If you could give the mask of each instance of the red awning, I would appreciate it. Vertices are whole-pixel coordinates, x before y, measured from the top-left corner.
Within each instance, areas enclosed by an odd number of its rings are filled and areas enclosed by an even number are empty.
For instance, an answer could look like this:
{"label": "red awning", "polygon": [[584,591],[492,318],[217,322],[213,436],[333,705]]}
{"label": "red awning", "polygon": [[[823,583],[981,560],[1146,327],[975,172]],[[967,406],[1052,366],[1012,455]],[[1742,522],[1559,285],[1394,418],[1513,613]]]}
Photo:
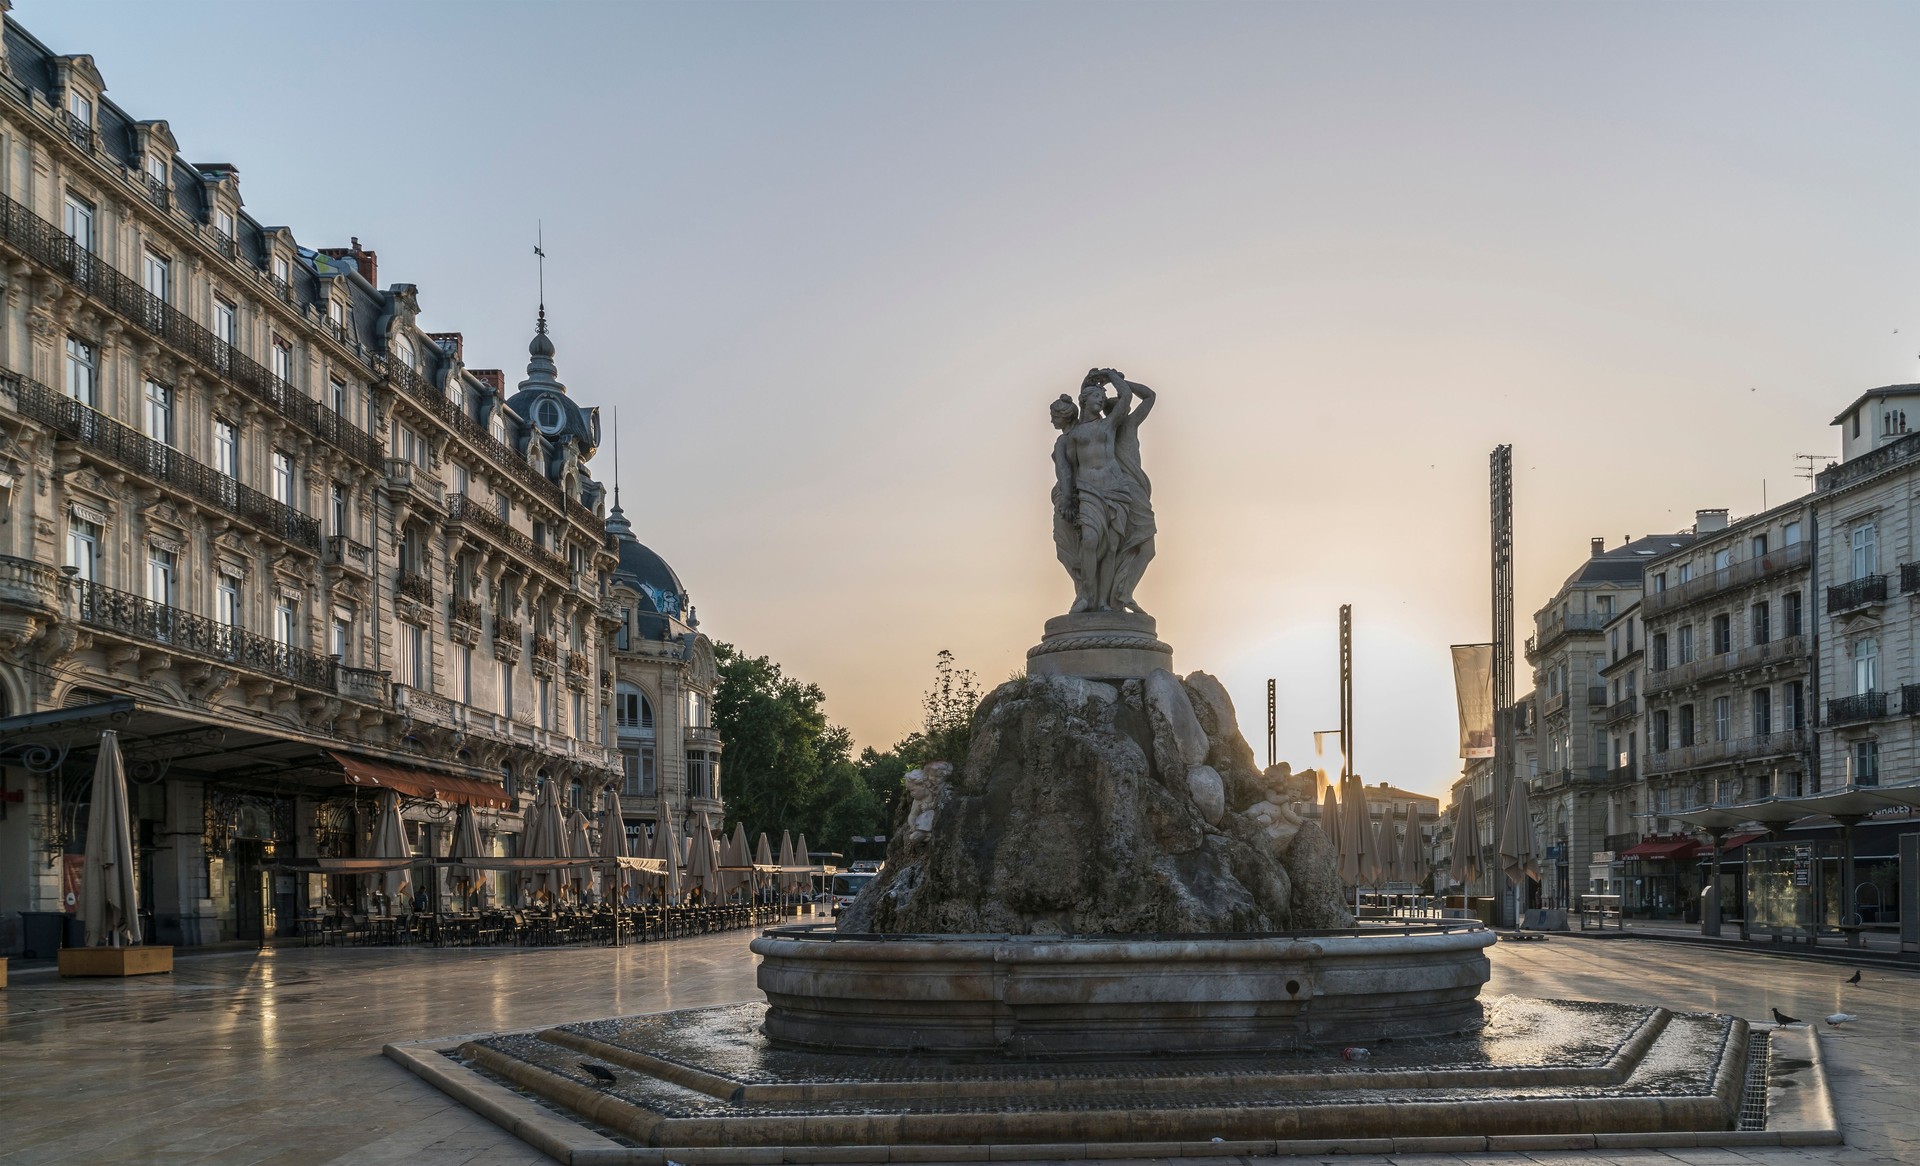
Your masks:
{"label": "red awning", "polygon": [[506,789],[497,784],[398,766],[350,754],[331,752],[331,756],[343,767],[346,784],[362,787],[387,789],[410,796],[473,806],[479,808],[507,808],[512,803]]}
{"label": "red awning", "polygon": [[1649,859],[1672,860],[1687,858],[1700,850],[1699,843],[1692,839],[1660,840],[1643,842],[1619,854],[1620,859]]}
{"label": "red awning", "polygon": [[1722,851],[1730,851],[1739,849],[1748,843],[1767,837],[1763,832],[1749,832],[1732,835],[1725,839],[1721,846]]}

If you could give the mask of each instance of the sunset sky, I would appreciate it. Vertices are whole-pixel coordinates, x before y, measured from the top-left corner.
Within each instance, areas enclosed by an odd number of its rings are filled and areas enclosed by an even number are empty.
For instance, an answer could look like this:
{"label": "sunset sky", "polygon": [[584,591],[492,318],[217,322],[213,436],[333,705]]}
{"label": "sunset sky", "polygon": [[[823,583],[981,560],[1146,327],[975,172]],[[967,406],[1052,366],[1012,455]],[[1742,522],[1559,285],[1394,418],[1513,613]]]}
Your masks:
{"label": "sunset sky", "polygon": [[939,648],[997,684],[1072,597],[1050,543],[1048,402],[1096,365],[1117,367],[1161,394],[1142,439],[1159,518],[1159,553],[1139,592],[1182,668],[1222,676],[1259,751],[1265,677],[1280,678],[1282,755],[1309,760],[1312,731],[1337,725],[1336,607],[1355,605],[1357,765],[1365,777],[1438,793],[1458,770],[1448,644],[1489,639],[1487,453],[1514,444],[1520,626],[1585,556],[1588,540],[1685,528],[1698,506],[1748,512],[1801,491],[1793,455],[1838,452],[1827,420],[1865,387],[1920,378],[1920,7],[1895,4],[967,4],[103,3],[18,0],[13,15],[58,52],[91,52],[115,100],[138,118],[168,118],[189,159],[237,164],[249,212],[314,247],[360,241],[379,252],[381,281],[418,284],[425,327],[465,331],[468,362],[521,376],[535,307],[534,224],[544,220],[549,307],[562,378],[583,402],[620,410],[623,499],[640,537],[678,568],[708,633],[824,686],[831,714],[866,744],[885,745],[912,727]]}

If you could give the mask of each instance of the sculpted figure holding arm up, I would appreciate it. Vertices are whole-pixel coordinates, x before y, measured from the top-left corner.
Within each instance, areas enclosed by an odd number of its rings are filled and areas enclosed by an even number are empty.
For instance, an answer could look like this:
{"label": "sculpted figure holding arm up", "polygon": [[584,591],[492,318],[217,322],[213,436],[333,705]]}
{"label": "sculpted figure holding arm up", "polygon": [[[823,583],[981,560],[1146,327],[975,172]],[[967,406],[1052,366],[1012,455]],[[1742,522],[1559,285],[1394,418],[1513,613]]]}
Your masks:
{"label": "sculpted figure holding arm up", "polygon": [[[1054,493],[1056,550],[1077,585],[1072,613],[1122,610],[1143,614],[1132,594],[1153,553],[1154,525],[1148,480],[1140,464],[1138,426],[1150,412],[1156,398],[1154,392],[1111,369],[1093,369],[1083,378],[1076,415],[1069,425],[1061,402],[1055,402],[1054,422],[1064,430],[1055,447],[1056,485]],[[1106,396],[1109,385],[1116,390],[1116,397]]]}

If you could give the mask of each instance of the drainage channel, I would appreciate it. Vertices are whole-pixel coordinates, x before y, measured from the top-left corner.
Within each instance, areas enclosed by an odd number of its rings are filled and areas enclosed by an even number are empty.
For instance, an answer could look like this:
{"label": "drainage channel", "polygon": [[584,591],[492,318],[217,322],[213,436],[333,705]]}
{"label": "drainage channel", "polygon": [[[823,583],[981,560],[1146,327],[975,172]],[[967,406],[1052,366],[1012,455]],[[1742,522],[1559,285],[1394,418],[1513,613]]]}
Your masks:
{"label": "drainage channel", "polygon": [[1770,1032],[1766,1031],[1750,1031],[1746,1076],[1736,1129],[1740,1131],[1761,1131],[1766,1127],[1767,1099],[1771,1053]]}

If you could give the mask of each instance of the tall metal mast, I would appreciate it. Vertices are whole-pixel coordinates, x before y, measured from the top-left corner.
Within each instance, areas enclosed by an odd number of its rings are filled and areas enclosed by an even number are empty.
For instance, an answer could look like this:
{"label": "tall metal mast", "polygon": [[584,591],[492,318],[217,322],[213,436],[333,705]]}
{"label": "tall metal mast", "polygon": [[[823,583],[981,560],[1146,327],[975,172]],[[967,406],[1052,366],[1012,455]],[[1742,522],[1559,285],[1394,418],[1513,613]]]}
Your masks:
{"label": "tall metal mast", "polygon": [[1277,713],[1276,678],[1268,678],[1266,685],[1267,707],[1267,767],[1272,768],[1277,762]]}
{"label": "tall metal mast", "polygon": [[[1492,623],[1493,655],[1492,682],[1495,730],[1491,799],[1495,837],[1503,830],[1513,765],[1512,712],[1514,701],[1514,595],[1512,549],[1512,446],[1503,444],[1493,450],[1490,460]],[[1497,859],[1494,877],[1499,926],[1514,926],[1511,896],[1505,893]]]}
{"label": "tall metal mast", "polygon": [[1339,611],[1340,651],[1340,679],[1342,778],[1353,774],[1353,692],[1351,604],[1342,604]]}

